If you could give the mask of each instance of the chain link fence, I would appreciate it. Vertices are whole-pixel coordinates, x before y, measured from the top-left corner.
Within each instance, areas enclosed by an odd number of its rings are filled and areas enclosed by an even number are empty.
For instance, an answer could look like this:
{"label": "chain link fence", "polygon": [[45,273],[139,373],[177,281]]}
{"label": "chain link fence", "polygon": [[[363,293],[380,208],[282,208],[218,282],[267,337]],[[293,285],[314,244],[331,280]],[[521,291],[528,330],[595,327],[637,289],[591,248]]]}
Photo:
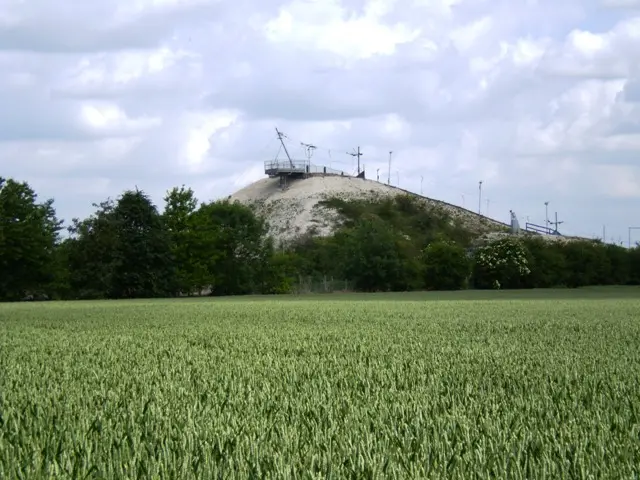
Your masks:
{"label": "chain link fence", "polygon": [[332,277],[325,276],[323,277],[299,276],[297,281],[293,286],[292,293],[297,294],[320,293],[348,292],[352,291],[353,284],[347,280],[340,279],[336,279]]}

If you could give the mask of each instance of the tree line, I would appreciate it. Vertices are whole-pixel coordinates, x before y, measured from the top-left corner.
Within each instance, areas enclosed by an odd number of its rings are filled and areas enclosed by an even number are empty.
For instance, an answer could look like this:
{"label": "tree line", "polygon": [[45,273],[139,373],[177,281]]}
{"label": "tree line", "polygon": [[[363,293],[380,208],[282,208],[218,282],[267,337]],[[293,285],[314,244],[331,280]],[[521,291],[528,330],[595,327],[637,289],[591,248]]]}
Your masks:
{"label": "tree line", "polygon": [[0,300],[45,299],[155,298],[197,294],[226,295],[294,293],[301,278],[347,280],[352,289],[360,291],[401,291],[426,289],[575,287],[591,285],[640,284],[640,248],[627,249],[594,241],[548,241],[535,236],[523,237],[500,236],[494,241],[484,240],[439,208],[426,207],[415,198],[407,195],[376,200],[326,200],[324,206],[337,210],[342,221],[333,235],[324,238],[308,234],[284,245],[276,245],[268,233],[268,223],[250,207],[225,200],[200,203],[190,188],[176,187],[166,193],[162,213],[143,190],[127,190],[117,198],[93,205],[95,211],[86,219],[73,219],[67,229],[56,215],[53,200],[39,201],[36,192],[25,182],[0,178]]}

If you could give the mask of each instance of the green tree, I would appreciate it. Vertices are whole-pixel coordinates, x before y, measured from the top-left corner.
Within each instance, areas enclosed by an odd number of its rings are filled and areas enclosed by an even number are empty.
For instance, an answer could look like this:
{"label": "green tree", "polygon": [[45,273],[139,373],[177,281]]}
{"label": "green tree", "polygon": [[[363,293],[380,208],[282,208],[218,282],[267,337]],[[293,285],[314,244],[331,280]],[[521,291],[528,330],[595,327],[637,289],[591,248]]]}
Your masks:
{"label": "green tree", "polygon": [[0,300],[16,300],[28,295],[37,295],[45,293],[50,289],[55,277],[55,261],[54,252],[62,222],[57,219],[52,199],[39,204],[35,191],[26,183],[0,177]]}
{"label": "green tree", "polygon": [[603,245],[605,255],[607,258],[609,277],[607,283],[613,285],[624,285],[630,283],[632,265],[630,259],[629,250],[620,246],[611,244]]}
{"label": "green tree", "polygon": [[594,285],[604,285],[610,283],[608,280],[611,274],[611,266],[605,250],[600,242],[587,240],[583,241],[570,241],[565,243],[563,247],[563,252],[566,260],[567,270],[567,286],[574,288],[578,287]]}
{"label": "green tree", "polygon": [[69,268],[69,284],[75,298],[144,298],[170,296],[176,292],[174,268],[170,239],[166,228],[156,208],[143,191],[125,191],[115,203],[111,198],[95,206],[96,210],[91,216],[83,220],[74,219],[70,228],[71,238],[65,245],[65,260]]}
{"label": "green tree", "polygon": [[268,256],[272,254],[272,245],[267,239],[268,226],[263,219],[255,215],[249,207],[236,202],[232,203],[225,200],[203,204],[191,215],[193,232],[191,250],[196,266],[198,282],[202,287],[211,287],[213,295],[238,295],[252,293],[260,290],[260,273]]}
{"label": "green tree", "polygon": [[66,245],[66,260],[69,270],[69,282],[71,294],[74,298],[85,299],[108,298],[112,289],[116,258],[119,245],[119,236],[113,216],[114,204],[113,200],[109,199],[99,204],[92,204],[96,211],[85,219],[81,220],[74,218],[68,230],[71,237]]}
{"label": "green tree", "polygon": [[629,274],[629,278],[628,283],[634,285],[640,285],[640,245],[636,245],[635,247],[628,250]]}
{"label": "green tree", "polygon": [[525,279],[526,286],[532,288],[546,288],[557,287],[566,285],[567,277],[567,266],[562,244],[560,241],[549,240],[535,236],[530,238],[524,239],[524,245],[530,254],[529,259],[529,266],[531,273]]}
{"label": "green tree", "polygon": [[163,219],[171,241],[171,247],[176,266],[175,275],[175,283],[180,292],[190,294],[196,289],[197,275],[199,267],[194,261],[191,250],[193,242],[193,234],[191,217],[198,207],[198,202],[192,189],[183,187],[175,187],[164,196],[165,206]]}
{"label": "green tree", "polygon": [[284,252],[276,252],[272,244],[272,240],[269,238],[263,252],[261,264],[258,267],[258,271],[256,275],[256,291],[262,294],[283,294],[291,292],[296,278],[296,258],[295,254]]}
{"label": "green tree", "polygon": [[176,293],[175,272],[170,238],[161,216],[149,198],[143,191],[124,191],[113,209],[112,216],[117,234],[117,246],[115,252],[113,275],[111,281],[110,296],[117,298],[145,298],[169,296]]}
{"label": "green tree", "polygon": [[69,262],[71,247],[73,241],[69,238],[66,238],[56,245],[54,252],[54,265],[53,269],[54,275],[50,290],[51,294],[51,298],[59,300],[69,299],[73,298],[73,292],[71,288],[71,272]]}
{"label": "green tree", "polygon": [[423,271],[424,283],[427,289],[434,290],[457,290],[465,288],[471,272],[471,263],[465,250],[460,246],[453,242],[447,241],[438,241],[430,243],[424,250],[422,256],[423,262]]}
{"label": "green tree", "polygon": [[353,282],[356,289],[363,291],[390,291],[406,289],[408,283],[399,246],[399,239],[384,221],[374,215],[368,215],[358,221],[345,240],[345,256],[344,271],[346,278]]}

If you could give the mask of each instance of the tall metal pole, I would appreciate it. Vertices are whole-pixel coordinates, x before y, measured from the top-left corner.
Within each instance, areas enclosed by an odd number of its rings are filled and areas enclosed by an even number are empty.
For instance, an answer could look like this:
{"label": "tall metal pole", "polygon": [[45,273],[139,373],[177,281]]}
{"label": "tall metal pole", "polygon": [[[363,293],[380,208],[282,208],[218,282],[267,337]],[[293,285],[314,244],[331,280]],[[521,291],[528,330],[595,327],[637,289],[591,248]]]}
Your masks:
{"label": "tall metal pole", "polygon": [[392,151],[389,151],[389,157],[388,174],[388,180],[387,184],[390,185],[390,177],[392,158]]}
{"label": "tall metal pole", "polygon": [[423,176],[421,175],[420,192],[421,195],[423,195]]}
{"label": "tall metal pole", "polygon": [[399,170],[395,173],[397,173],[397,185],[399,188]]}
{"label": "tall metal pole", "polygon": [[360,152],[360,148],[358,145],[357,150],[357,152],[352,153],[348,152],[346,153],[354,157],[357,157],[357,170],[359,176],[361,170],[360,167],[360,157],[364,154]]}
{"label": "tall metal pole", "polygon": [[294,165],[285,144],[283,140],[284,134],[277,129],[277,126],[275,129],[277,133],[278,139],[279,139],[287,157],[291,165],[292,170],[294,167]]}
{"label": "tall metal pole", "polygon": [[545,204],[545,226],[547,229],[548,231],[549,227],[548,208],[549,201],[546,201]]}
{"label": "tall metal pole", "polygon": [[558,226],[563,223],[565,222],[563,221],[558,221],[558,215],[556,211],[555,214],[555,222],[549,222],[554,225],[554,229],[553,234],[557,235],[559,234],[558,230]]}
{"label": "tall metal pole", "polygon": [[478,209],[478,213],[479,215],[481,214],[481,210],[482,192],[482,186],[483,180],[479,181],[479,190]]}
{"label": "tall metal pole", "polygon": [[631,231],[634,230],[640,230],[640,227],[628,227],[628,248],[631,249]]}

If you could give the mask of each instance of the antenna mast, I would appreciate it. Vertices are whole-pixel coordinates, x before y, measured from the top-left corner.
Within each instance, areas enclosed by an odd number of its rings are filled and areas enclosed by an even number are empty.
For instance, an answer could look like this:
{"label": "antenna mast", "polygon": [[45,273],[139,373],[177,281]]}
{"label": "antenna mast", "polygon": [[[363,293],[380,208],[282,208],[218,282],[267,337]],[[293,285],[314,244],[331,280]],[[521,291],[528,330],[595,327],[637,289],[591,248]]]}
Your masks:
{"label": "antenna mast", "polygon": [[558,215],[556,211],[555,214],[555,221],[553,222],[549,221],[549,224],[554,225],[554,232],[555,234],[559,234],[558,229],[558,225],[559,225],[565,222],[563,221],[558,221]]}
{"label": "antenna mast", "polygon": [[283,138],[285,137],[284,133],[280,132],[276,127],[275,129],[277,133],[279,141],[280,141],[283,148],[292,168],[294,168],[294,164],[284,143]]}
{"label": "antenna mast", "polygon": [[358,161],[358,167],[357,171],[359,175],[360,173],[360,157],[364,154],[360,152],[360,148],[358,145],[357,150],[357,151],[353,153],[348,152],[346,153],[354,157],[357,157]]}
{"label": "antenna mast", "polygon": [[317,149],[318,148],[314,145],[301,142],[301,144],[304,148],[305,146],[305,150],[307,157],[309,164],[313,154],[313,150]]}

